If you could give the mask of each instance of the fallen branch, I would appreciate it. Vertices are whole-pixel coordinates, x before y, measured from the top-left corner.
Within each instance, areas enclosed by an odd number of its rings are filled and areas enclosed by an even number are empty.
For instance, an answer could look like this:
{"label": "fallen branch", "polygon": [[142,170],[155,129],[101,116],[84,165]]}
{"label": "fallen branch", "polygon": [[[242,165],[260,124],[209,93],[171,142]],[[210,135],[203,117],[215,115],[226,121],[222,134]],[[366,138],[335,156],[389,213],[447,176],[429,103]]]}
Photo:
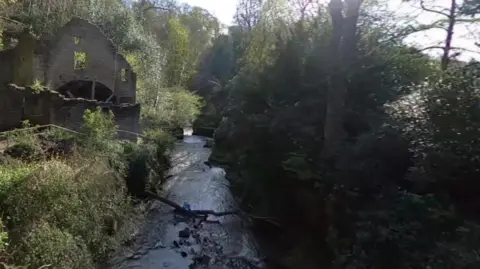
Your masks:
{"label": "fallen branch", "polygon": [[146,191],[147,197],[157,200],[170,206],[174,208],[177,213],[180,213],[186,215],[190,217],[200,218],[204,218],[209,215],[215,216],[219,217],[220,216],[232,215],[237,214],[240,212],[237,210],[234,211],[216,212],[212,210],[189,210],[184,208],[178,204],[170,200],[147,191],[147,193]]}
{"label": "fallen branch", "polygon": [[248,218],[260,220],[264,221],[281,228],[282,226],[278,223],[266,217],[262,217],[248,214],[240,210],[234,210],[230,211],[218,212],[211,210],[192,210],[186,209],[178,204],[170,200],[148,191],[147,190],[146,194],[149,198],[157,200],[170,206],[174,208],[176,213],[179,213],[192,218],[197,218],[201,219],[200,223],[204,221],[207,221],[207,217],[210,215],[218,217],[229,215],[242,215]]}

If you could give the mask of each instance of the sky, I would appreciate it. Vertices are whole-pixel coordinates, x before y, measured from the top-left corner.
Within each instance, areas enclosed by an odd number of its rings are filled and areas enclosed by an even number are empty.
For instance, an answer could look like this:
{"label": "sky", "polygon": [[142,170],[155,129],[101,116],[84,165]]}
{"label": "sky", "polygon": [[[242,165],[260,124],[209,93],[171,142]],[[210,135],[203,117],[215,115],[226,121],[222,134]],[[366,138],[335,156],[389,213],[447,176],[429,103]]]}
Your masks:
{"label": "sky", "polygon": [[[473,30],[471,26],[459,25],[455,29],[455,34],[453,42],[453,46],[464,48],[475,52],[463,51],[459,59],[466,60],[473,58],[480,60],[480,49],[474,45],[474,41],[480,41],[480,30],[477,26]],[[199,6],[208,10],[220,20],[224,24],[231,24],[233,16],[235,12],[237,0],[179,0],[192,5]],[[418,1],[412,1],[407,2],[400,0],[388,0],[388,10],[400,16],[410,15],[414,21],[415,20],[425,24],[437,20],[440,15],[425,12],[421,12],[418,5]],[[420,33],[413,35],[406,39],[407,42],[420,48],[437,45],[445,39],[445,31],[438,29],[425,31]],[[433,3],[436,8],[448,7],[451,0],[425,0],[426,6],[433,6],[428,3]],[[442,51],[439,50],[429,50],[428,53],[439,56]],[[456,2],[463,2],[460,0]],[[412,3],[417,2],[417,4]]]}
{"label": "sky", "polygon": [[235,13],[237,0],[181,0],[180,2],[188,3],[193,6],[198,6],[206,9],[210,11],[214,15],[223,23],[228,25],[231,24],[234,13]]}

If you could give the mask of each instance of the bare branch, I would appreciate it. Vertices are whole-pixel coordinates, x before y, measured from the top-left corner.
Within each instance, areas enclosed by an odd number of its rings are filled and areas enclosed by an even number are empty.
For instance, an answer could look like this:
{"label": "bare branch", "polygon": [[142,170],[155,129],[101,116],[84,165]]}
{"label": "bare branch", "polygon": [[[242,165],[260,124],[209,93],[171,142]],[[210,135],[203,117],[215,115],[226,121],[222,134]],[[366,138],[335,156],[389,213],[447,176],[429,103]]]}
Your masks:
{"label": "bare branch", "polygon": [[[475,53],[480,54],[480,51],[477,51],[464,48],[460,47],[450,47],[451,50],[461,50],[467,52]],[[438,49],[445,50],[445,46],[440,46],[436,45],[438,46],[431,46],[423,48],[419,50],[420,52],[423,51],[435,49]]]}
{"label": "bare branch", "polygon": [[424,1],[425,0],[420,0],[420,5],[423,10],[434,13],[442,15],[448,17],[449,17],[451,16],[447,13],[429,8],[426,7]]}

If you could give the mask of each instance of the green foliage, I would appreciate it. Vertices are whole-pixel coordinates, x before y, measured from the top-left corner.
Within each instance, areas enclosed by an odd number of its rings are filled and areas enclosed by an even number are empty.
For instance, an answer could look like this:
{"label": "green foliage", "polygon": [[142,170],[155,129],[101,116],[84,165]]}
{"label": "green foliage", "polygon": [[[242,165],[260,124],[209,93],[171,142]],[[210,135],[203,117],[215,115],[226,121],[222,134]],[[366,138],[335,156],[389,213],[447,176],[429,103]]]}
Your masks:
{"label": "green foliage", "polygon": [[[462,68],[451,70],[439,77],[434,79],[424,88],[419,88],[416,95],[409,102],[398,102],[397,107],[397,113],[393,114],[400,122],[399,128],[412,142],[414,146],[413,150],[417,157],[417,163],[408,177],[422,189],[433,188],[449,196],[464,213],[473,214],[479,207],[480,201],[475,198],[477,193],[480,189],[476,179],[478,175],[477,167],[478,151],[477,147],[480,124],[478,101],[480,97],[477,88],[480,80],[478,64],[472,63]],[[410,113],[415,106],[415,114]]]}
{"label": "green foliage", "polygon": [[336,261],[339,268],[440,268],[476,268],[480,262],[480,245],[474,242],[479,238],[480,226],[459,220],[451,208],[446,207],[438,202],[433,196],[422,196],[405,192],[392,194],[387,197],[376,197],[375,205],[368,209],[358,212],[358,218],[355,224],[355,235],[353,240],[340,242],[339,254]]}
{"label": "green foliage", "polygon": [[166,68],[167,86],[171,87],[178,86],[184,86],[188,78],[192,71],[192,66],[187,66],[188,62],[187,61],[189,57],[188,53],[189,53],[188,49],[189,43],[187,30],[177,19],[173,18],[168,21],[168,39],[169,43],[167,47],[168,51],[166,62]]}
{"label": "green foliage", "polygon": [[[8,217],[8,227],[14,227],[21,228],[20,232],[21,236],[27,236],[32,232],[38,232],[40,237],[49,232],[57,233],[56,228],[60,229],[59,239],[52,237],[52,241],[44,240],[28,242],[16,241],[12,244],[13,249],[31,248],[37,251],[42,250],[42,245],[32,245],[36,242],[49,245],[49,252],[42,252],[42,257],[33,258],[36,254],[26,250],[23,254],[18,256],[18,262],[35,264],[48,261],[48,259],[64,259],[59,265],[69,261],[68,256],[55,257],[62,251],[63,246],[55,244],[66,244],[73,240],[78,244],[85,244],[88,248],[88,254],[97,259],[116,247],[127,234],[119,234],[117,238],[109,236],[105,231],[104,222],[106,217],[112,216],[116,218],[131,214],[122,177],[110,167],[107,160],[103,157],[90,156],[88,159],[84,157],[77,157],[74,161],[79,163],[67,163],[54,160],[45,163],[31,174],[18,181],[14,188],[10,187],[8,197],[0,203],[4,215]],[[43,226],[37,228],[35,223],[45,222],[51,227],[43,231]],[[83,253],[78,262],[86,257]],[[87,263],[94,260],[83,260]],[[60,248],[50,252],[55,247]]]}
{"label": "green foliage", "polygon": [[[8,229],[0,231],[1,244],[4,248],[1,253],[16,253],[7,263],[32,268],[53,265],[57,268],[95,268],[96,262],[102,262],[108,257],[109,253],[119,247],[121,243],[130,237],[133,229],[130,220],[134,215],[128,192],[133,193],[131,183],[144,185],[142,191],[149,187],[153,191],[163,179],[163,174],[169,167],[167,153],[173,142],[170,136],[160,131],[150,131],[145,143],[141,144],[115,141],[116,127],[110,114],[106,114],[99,109],[94,111],[86,111],[82,131],[88,135],[68,133],[61,131],[50,131],[40,135],[30,142],[37,147],[45,142],[71,140],[78,143],[66,158],[55,159],[42,158],[38,161],[25,163],[21,161],[8,159],[0,164],[0,211]],[[8,231],[9,245],[4,245]]]}
{"label": "green foliage", "polygon": [[111,146],[111,142],[117,135],[117,131],[118,127],[114,121],[114,115],[110,110],[104,111],[100,108],[98,108],[94,111],[86,109],[83,116],[84,123],[81,130],[82,136],[82,144],[87,147],[90,147],[96,149],[103,149],[107,148]]}
{"label": "green foliage", "polygon": [[311,180],[315,178],[316,177],[315,173],[311,170],[311,164],[309,164],[307,160],[307,156],[304,154],[290,154],[288,158],[288,159],[283,162],[283,169],[286,171],[290,172],[295,173],[299,180]]}
{"label": "green foliage", "polygon": [[36,78],[34,82],[31,86],[30,84],[30,88],[36,93],[38,93],[45,90],[47,88],[43,85],[42,85],[41,81],[37,79]]}
{"label": "green foliage", "polygon": [[158,130],[155,134],[151,133],[147,141],[141,144],[129,143],[124,143],[124,149],[123,156],[128,164],[127,169],[126,178],[127,188],[131,195],[143,199],[147,190],[155,192],[157,191],[164,179],[164,173],[171,166],[167,155],[167,151],[173,144],[173,140],[170,135],[169,135]]}
{"label": "green foliage", "polygon": [[91,257],[85,244],[81,239],[76,238],[72,235],[57,228],[51,226],[47,223],[41,223],[34,226],[33,231],[26,239],[25,243],[25,247],[22,251],[19,262],[29,266],[29,268],[40,268],[43,266],[53,266],[56,268],[68,269],[73,268],[95,268]]}
{"label": "green foliage", "polygon": [[[318,13],[298,19],[276,12],[281,3],[272,8],[267,3],[257,10],[250,10],[250,15],[261,14],[250,28],[247,21],[239,21],[228,35],[235,45],[221,47],[239,59],[233,68],[236,72],[221,90],[227,93],[219,95],[216,87],[206,87],[202,96],[215,97],[205,99],[221,109],[216,112],[225,117],[217,131],[228,125],[228,133],[216,136],[213,160],[226,160],[233,171],[240,175],[234,182],[235,189],[253,214],[272,215],[284,221],[287,238],[296,238],[285,244],[291,244],[304,264],[294,264],[295,268],[312,263],[313,268],[476,268],[480,263],[478,252],[480,245],[474,241],[478,236],[478,210],[480,203],[476,196],[480,190],[478,182],[478,99],[478,66],[473,63],[461,68],[452,67],[447,73],[440,71],[435,60],[406,45],[396,36],[408,30],[392,24],[387,13],[373,11],[373,3],[362,11],[359,21],[357,47],[352,60],[339,78],[346,85],[347,94],[342,112],[346,138],[332,159],[321,158],[326,108],[329,101],[327,92],[331,86],[331,64],[335,59],[329,46],[332,29],[326,7],[320,6]],[[231,64],[229,57],[219,62],[208,61],[199,72]],[[240,4],[257,2],[244,0]],[[313,242],[305,246],[304,240]]]}
{"label": "green foliage", "polygon": [[145,109],[142,112],[142,121],[145,129],[171,129],[179,127],[183,128],[185,126],[190,125],[198,115],[203,105],[202,99],[198,96],[190,92],[180,88],[171,88],[160,96],[158,96],[157,104],[157,108],[153,110]]}

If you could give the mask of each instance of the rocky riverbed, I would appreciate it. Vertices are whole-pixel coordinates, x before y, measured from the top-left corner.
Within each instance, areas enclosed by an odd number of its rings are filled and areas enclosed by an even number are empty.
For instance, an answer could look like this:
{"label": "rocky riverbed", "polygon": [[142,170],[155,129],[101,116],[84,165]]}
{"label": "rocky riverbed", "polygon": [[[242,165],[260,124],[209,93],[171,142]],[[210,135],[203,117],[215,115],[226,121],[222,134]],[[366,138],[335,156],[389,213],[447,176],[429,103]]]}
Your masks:
{"label": "rocky riverbed", "polygon": [[[175,269],[204,268],[266,268],[256,244],[244,221],[236,215],[230,215],[219,217],[209,217],[206,222],[201,223],[188,217],[173,212],[172,208],[159,202],[154,202],[149,211],[147,219],[135,241],[131,246],[122,250],[111,262],[111,268],[120,269],[129,268],[152,269],[166,268]],[[205,137],[192,136],[187,133],[182,142],[178,142],[174,151],[171,156],[172,166],[170,173],[171,177],[164,187],[164,196],[177,203],[193,210],[201,209],[218,211],[229,211],[237,207],[233,197],[230,192],[228,182],[225,178],[225,173],[223,169],[204,165],[212,151],[205,146]]]}

